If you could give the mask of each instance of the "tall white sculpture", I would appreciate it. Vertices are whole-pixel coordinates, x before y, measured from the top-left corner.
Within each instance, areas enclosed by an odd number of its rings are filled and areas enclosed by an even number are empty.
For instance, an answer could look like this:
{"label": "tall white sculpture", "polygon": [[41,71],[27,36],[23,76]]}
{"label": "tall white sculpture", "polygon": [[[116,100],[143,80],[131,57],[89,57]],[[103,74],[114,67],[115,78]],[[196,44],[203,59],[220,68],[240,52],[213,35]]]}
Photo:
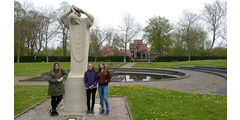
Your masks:
{"label": "tall white sculpture", "polygon": [[[79,113],[83,113],[85,112],[87,108],[86,103],[86,92],[84,82],[84,73],[87,69],[88,57],[89,44],[90,38],[90,30],[89,30],[92,25],[94,20],[93,16],[86,12],[81,9],[80,9],[75,6],[71,6],[60,18],[61,22],[63,23],[65,27],[69,29],[70,33],[71,55],[70,72],[67,79],[65,83],[65,87],[64,106],[64,111],[78,114]],[[88,18],[81,18],[81,14],[85,14]]]}

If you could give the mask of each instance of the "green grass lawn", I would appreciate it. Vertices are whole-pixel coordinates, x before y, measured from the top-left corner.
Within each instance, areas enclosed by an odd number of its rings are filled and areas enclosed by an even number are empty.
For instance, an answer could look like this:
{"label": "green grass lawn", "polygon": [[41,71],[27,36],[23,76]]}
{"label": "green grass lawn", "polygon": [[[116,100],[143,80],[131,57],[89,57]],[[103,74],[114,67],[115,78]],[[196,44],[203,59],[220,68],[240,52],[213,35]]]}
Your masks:
{"label": "green grass lawn", "polygon": [[[144,119],[151,120],[227,120],[227,97],[219,95],[206,95],[185,93],[179,92],[163,89],[153,88],[145,86],[133,85],[119,85],[117,86],[110,86],[110,90],[109,95],[111,96],[118,95],[127,97],[128,104],[134,120],[146,120]],[[25,86],[15,85],[14,92],[15,90],[14,97],[15,95],[14,104],[14,113],[15,115],[21,112],[25,109],[36,103],[42,99],[47,98],[47,86]]]}
{"label": "green grass lawn", "polygon": [[186,67],[202,66],[217,67],[227,67],[227,60],[196,60],[192,61],[188,61],[174,62],[152,62],[152,64],[148,64],[147,62],[136,62],[138,63],[133,66],[134,67],[151,68],[169,68]]}
{"label": "green grass lawn", "polygon": [[47,87],[49,86],[40,86],[24,85],[15,85],[14,88],[14,115],[18,114],[22,112],[26,109],[39,102],[44,99],[48,97],[47,94]]}
{"label": "green grass lawn", "polygon": [[172,120],[227,120],[227,97],[218,95],[205,95],[185,93],[178,92],[169,90],[154,88],[143,86],[132,85],[126,86],[120,85],[122,86],[110,86],[110,95],[119,95],[126,96],[128,101],[129,106],[134,119],[139,120],[151,119]]}
{"label": "green grass lawn", "polygon": [[[227,67],[227,60],[194,60],[196,61],[191,61],[173,62],[152,62],[152,64],[148,64],[147,62],[137,62],[133,67],[152,68],[167,68],[186,67],[202,66],[219,67]],[[48,62],[50,63],[14,63],[14,76],[35,76],[43,72],[47,72],[52,68],[53,62]],[[127,63],[119,62],[106,62],[104,63],[108,66],[111,66],[120,67],[126,64]],[[60,62],[61,67],[64,69],[69,69],[70,67],[70,62]],[[93,63],[96,69],[98,66],[98,62],[93,62]]]}
{"label": "green grass lawn", "polygon": [[[36,63],[14,63],[14,76],[36,76],[43,72],[47,72],[51,70],[54,63],[52,62],[46,63],[42,63],[38,62]],[[109,66],[120,67],[126,64],[127,63],[119,62],[105,62],[106,66]],[[59,62],[60,66],[64,69],[70,69],[70,62]],[[95,68],[98,68],[98,62],[93,62]]]}

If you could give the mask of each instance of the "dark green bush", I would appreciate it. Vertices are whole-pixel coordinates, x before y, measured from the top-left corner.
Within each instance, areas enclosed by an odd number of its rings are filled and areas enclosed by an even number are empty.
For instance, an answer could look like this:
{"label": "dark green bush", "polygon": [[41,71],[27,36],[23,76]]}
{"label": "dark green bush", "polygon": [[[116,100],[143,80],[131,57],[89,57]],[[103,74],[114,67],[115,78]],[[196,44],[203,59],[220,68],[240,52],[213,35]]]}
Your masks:
{"label": "dark green bush", "polygon": [[[101,61],[108,62],[123,62],[124,58],[124,56],[109,56],[105,57],[97,57],[97,62]],[[126,56],[126,61],[129,62],[130,62],[130,57],[128,56]]]}
{"label": "dark green bush", "polygon": [[[96,60],[97,62],[101,61],[108,62],[123,62],[124,56],[110,56],[106,57],[97,57]],[[49,62],[70,62],[70,56],[49,56],[48,58]],[[20,56],[20,62],[34,62],[34,56]],[[42,61],[46,62],[46,56],[36,56],[37,60],[36,58],[36,62],[42,62]],[[89,62],[95,62],[95,57],[93,56],[89,56],[88,59]],[[130,61],[130,57],[126,56],[126,61],[130,62],[128,61]],[[17,56],[14,56],[14,62],[17,62]]]}
{"label": "dark green bush", "polygon": [[[152,61],[159,62],[164,62],[179,61],[186,61],[188,60],[188,56],[161,56],[156,58]],[[191,60],[210,60],[223,59],[227,59],[227,57],[225,56],[191,56],[191,58],[190,56]]]}

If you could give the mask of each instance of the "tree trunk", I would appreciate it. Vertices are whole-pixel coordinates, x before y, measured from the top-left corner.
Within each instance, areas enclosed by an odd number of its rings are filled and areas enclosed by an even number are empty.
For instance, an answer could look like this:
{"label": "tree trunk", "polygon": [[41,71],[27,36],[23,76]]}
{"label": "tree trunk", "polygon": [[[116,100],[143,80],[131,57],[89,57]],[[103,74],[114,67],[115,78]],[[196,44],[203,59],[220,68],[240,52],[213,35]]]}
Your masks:
{"label": "tree trunk", "polygon": [[214,42],[215,44],[216,35],[215,31],[216,31],[214,27],[213,34],[213,39],[210,50],[209,56],[212,56],[213,48]]}
{"label": "tree trunk", "polygon": [[190,51],[188,51],[188,61],[191,61],[190,55]]}
{"label": "tree trunk", "polygon": [[125,46],[124,51],[125,49],[124,54],[124,63],[126,63],[126,47],[127,43],[125,43]]}
{"label": "tree trunk", "polygon": [[45,49],[46,53],[46,62],[49,62],[48,57],[48,49],[47,44],[48,46],[47,34],[46,36],[45,47],[46,51]]}
{"label": "tree trunk", "polygon": [[190,55],[191,57],[190,52],[190,41],[189,28],[187,28],[187,40],[186,38],[187,42],[187,47],[188,51],[187,49],[188,53],[188,61],[191,61]]}
{"label": "tree trunk", "polygon": [[34,45],[33,41],[31,41],[31,45],[30,54],[32,57],[34,54]]}
{"label": "tree trunk", "polygon": [[63,34],[62,38],[63,42],[62,41],[63,55],[66,56],[67,54],[67,41],[68,35],[68,31],[65,27],[63,30]]}
{"label": "tree trunk", "polygon": [[42,46],[42,41],[43,37],[41,33],[39,31],[38,38],[39,44],[39,48],[37,48],[37,44],[35,44],[35,46],[37,50],[38,54],[41,50]]}
{"label": "tree trunk", "polygon": [[190,47],[189,43],[190,45],[189,41],[187,44],[189,44],[186,46],[188,46],[187,50],[188,48],[187,52],[188,50],[188,61],[190,61],[191,60],[190,55]]}
{"label": "tree trunk", "polygon": [[66,37],[65,33],[66,34],[64,29],[63,34],[63,46],[62,44],[63,50],[63,55],[66,56]]}
{"label": "tree trunk", "polygon": [[160,56],[163,56],[163,51],[161,47],[161,51]]}
{"label": "tree trunk", "polygon": [[96,48],[97,48],[95,52],[95,62],[97,62],[97,57],[100,56],[100,49],[99,51],[100,47],[100,44],[97,44]]}
{"label": "tree trunk", "polygon": [[28,57],[30,54],[30,50],[29,52],[30,48],[30,41],[28,37],[26,37],[27,39],[27,45],[28,49],[27,53]]}
{"label": "tree trunk", "polygon": [[46,61],[47,62],[49,62],[48,55],[48,51],[47,49]]}
{"label": "tree trunk", "polygon": [[21,46],[20,41],[18,41],[19,45],[18,46],[18,50],[17,63],[21,62],[20,61],[20,44]]}

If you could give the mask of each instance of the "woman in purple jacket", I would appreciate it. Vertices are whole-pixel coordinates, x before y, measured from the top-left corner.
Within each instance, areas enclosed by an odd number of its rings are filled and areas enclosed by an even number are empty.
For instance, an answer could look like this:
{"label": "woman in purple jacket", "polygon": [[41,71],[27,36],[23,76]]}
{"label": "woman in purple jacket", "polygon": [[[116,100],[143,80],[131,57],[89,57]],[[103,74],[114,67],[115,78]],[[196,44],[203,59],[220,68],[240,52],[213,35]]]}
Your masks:
{"label": "woman in purple jacket", "polygon": [[[95,96],[97,88],[97,84],[98,80],[97,76],[97,72],[95,72],[94,67],[92,63],[88,63],[88,70],[85,72],[84,77],[84,82],[86,86],[87,102],[87,109],[88,109],[86,113],[88,114],[92,113],[90,114],[94,114],[94,108],[95,100]],[[92,105],[90,110],[90,98],[92,94]]]}

